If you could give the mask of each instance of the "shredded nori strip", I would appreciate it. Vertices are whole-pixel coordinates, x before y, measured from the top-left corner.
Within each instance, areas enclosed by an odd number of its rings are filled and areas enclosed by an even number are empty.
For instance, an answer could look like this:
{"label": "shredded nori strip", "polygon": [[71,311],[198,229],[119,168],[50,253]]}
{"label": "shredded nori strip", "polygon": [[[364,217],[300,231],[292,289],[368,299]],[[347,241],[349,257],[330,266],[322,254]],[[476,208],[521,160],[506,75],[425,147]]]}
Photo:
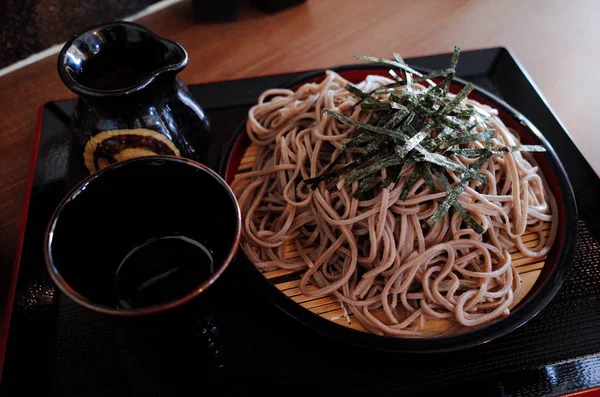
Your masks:
{"label": "shredded nori strip", "polygon": [[463,220],[468,227],[472,229],[479,234],[483,234],[486,230],[474,220],[464,207],[457,200],[452,203],[453,206],[461,216]]}
{"label": "shredded nori strip", "polygon": [[502,154],[510,152],[520,151],[525,152],[545,152],[545,147],[538,145],[517,145],[513,146],[500,147],[488,148],[484,148],[480,149],[474,148],[457,149],[450,152],[465,157],[479,157],[486,154]]}
{"label": "shredded nori strip", "polygon": [[429,218],[427,222],[431,226],[435,225],[438,221],[442,219],[449,210],[452,205],[457,201],[459,195],[464,191],[465,187],[463,184],[459,184],[447,191],[448,194],[446,198],[438,208],[434,214]]}
{"label": "shredded nori strip", "polygon": [[376,173],[382,169],[387,168],[392,166],[396,166],[403,163],[403,159],[396,156],[391,156],[387,158],[376,162],[375,163],[364,168],[356,171],[347,178],[345,183],[348,185],[352,183],[365,177],[370,176]]}
{"label": "shredded nori strip", "polygon": [[393,166],[386,168],[387,175],[383,182],[382,183],[382,187],[384,188],[388,187],[391,183],[397,183],[398,179],[399,179],[403,164]]}
{"label": "shredded nori strip", "polygon": [[422,175],[426,184],[428,187],[431,193],[436,193],[438,192],[438,188],[435,183],[433,175],[430,168],[430,164],[424,163],[418,163],[417,166],[422,168]]}
{"label": "shredded nori strip", "polygon": [[417,181],[422,177],[422,175],[420,171],[421,170],[416,167],[407,180],[401,192],[400,197],[401,200],[405,200],[408,196],[409,192]]}
{"label": "shredded nori strip", "polygon": [[[452,206],[458,211],[466,225],[478,233],[481,234],[485,232],[484,228],[476,222],[458,201],[458,198],[452,202]],[[442,208],[441,205],[433,216],[429,218],[428,223],[431,226],[435,225],[446,213],[450,208]],[[436,172],[436,176],[441,182],[444,188],[448,193],[453,189],[444,174],[440,172]],[[463,186],[463,191],[464,189],[463,184],[458,186]]]}
{"label": "shredded nori strip", "polygon": [[[451,68],[452,72],[451,77],[454,78],[456,71],[456,67],[458,63],[460,53],[460,49],[457,45],[456,47],[455,45],[451,61]],[[447,94],[449,90],[451,79],[446,79],[443,83],[443,89],[445,94]]]}
{"label": "shredded nori strip", "polygon": [[[459,202],[458,198],[470,182],[488,183],[487,177],[479,172],[484,163],[494,155],[519,151],[530,152],[543,152],[545,147],[537,145],[518,145],[502,147],[492,147],[491,141],[495,136],[492,116],[484,110],[463,102],[475,86],[469,82],[454,96],[447,94],[455,74],[461,50],[455,46],[449,68],[430,72],[425,75],[405,64],[399,54],[394,54],[394,60],[361,56],[357,59],[390,65],[395,68],[388,71],[395,81],[367,92],[349,84],[344,88],[358,98],[357,102],[342,114],[323,108],[324,114],[335,118],[344,124],[358,128],[348,134],[349,140],[344,144],[343,153],[339,155],[317,176],[303,181],[315,189],[320,182],[330,183],[334,178],[347,174],[345,181],[346,186],[358,182],[354,197],[370,197],[365,195],[378,185],[383,188],[399,181],[403,168],[409,164],[415,164],[414,171],[407,177],[399,198],[404,201],[413,187],[422,178],[431,193],[438,192],[440,186],[447,192],[447,196],[427,222],[431,227],[445,216],[450,208],[454,207],[468,227],[479,233],[486,232]],[[346,116],[358,106],[363,110],[373,112],[370,122],[364,123]],[[445,172],[457,172],[460,176],[458,182],[451,184],[445,176]],[[457,156],[477,159],[471,166],[463,165]],[[356,154],[355,160],[342,165],[348,150]],[[474,142],[481,142],[484,148],[467,148],[460,146]],[[414,84],[428,84],[425,90],[415,89]],[[436,85],[433,79],[442,80]],[[385,176],[379,178],[385,168]]]}
{"label": "shredded nori strip", "polygon": [[374,173],[369,176],[365,177],[361,179],[359,185],[355,194],[360,197],[361,196],[367,192],[365,191],[369,190],[369,188],[372,182],[375,177],[375,173]]}
{"label": "shredded nori strip", "polygon": [[323,109],[323,113],[327,115],[333,116],[342,122],[348,125],[360,127],[366,130],[398,139],[403,137],[399,132],[384,128],[357,121],[350,118],[341,114],[334,112],[328,109]]}

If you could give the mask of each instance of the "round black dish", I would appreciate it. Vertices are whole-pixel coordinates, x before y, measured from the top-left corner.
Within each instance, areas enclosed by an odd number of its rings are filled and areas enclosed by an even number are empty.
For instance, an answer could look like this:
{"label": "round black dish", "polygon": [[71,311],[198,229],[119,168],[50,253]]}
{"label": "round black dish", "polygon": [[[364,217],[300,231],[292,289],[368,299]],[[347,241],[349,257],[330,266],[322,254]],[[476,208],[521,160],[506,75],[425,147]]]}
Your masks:
{"label": "round black dish", "polygon": [[[427,353],[452,351],[487,343],[512,331],[526,323],[541,311],[555,295],[566,278],[574,252],[577,238],[577,210],[572,187],[565,171],[553,148],[538,129],[522,115],[505,102],[487,91],[476,87],[469,97],[497,108],[504,123],[518,133],[525,144],[540,144],[546,146],[547,152],[542,154],[536,154],[536,158],[559,205],[559,228],[554,246],[549,254],[541,273],[528,295],[512,310],[510,315],[475,330],[458,335],[433,338],[396,338],[372,334],[351,329],[337,324],[321,317],[304,308],[280,291],[267,279],[256,268],[246,256],[245,261],[252,277],[273,303],[287,314],[316,331],[331,338],[351,344],[387,351]],[[238,136],[231,144],[223,165],[222,174],[226,174],[228,183],[235,173],[248,142],[243,125]],[[368,74],[386,74],[390,67],[381,67],[370,65],[350,65],[330,69],[340,74],[351,82],[361,81]],[[294,88],[301,84],[322,79],[325,71],[315,71],[307,74],[286,84],[286,88]],[[459,89],[467,83],[463,80],[455,79],[452,85]]]}
{"label": "round black dish", "polygon": [[[189,160],[175,157],[155,156],[138,158],[117,163],[88,177],[71,190],[58,206],[50,221],[44,243],[44,251],[47,268],[53,281],[70,299],[92,311],[115,318],[137,318],[170,312],[199,299],[223,284],[219,280],[235,257],[240,238],[241,218],[236,199],[226,183],[213,171],[207,167]],[[211,269],[202,273],[202,278],[195,278],[192,284],[184,280],[189,288],[175,296],[145,306],[129,308],[120,305],[116,290],[118,269],[135,250],[149,242],[167,236],[180,236],[201,244],[210,250],[213,259]],[[178,271],[178,263],[169,263],[161,258],[146,258],[143,270],[158,260],[171,266],[167,272]]]}

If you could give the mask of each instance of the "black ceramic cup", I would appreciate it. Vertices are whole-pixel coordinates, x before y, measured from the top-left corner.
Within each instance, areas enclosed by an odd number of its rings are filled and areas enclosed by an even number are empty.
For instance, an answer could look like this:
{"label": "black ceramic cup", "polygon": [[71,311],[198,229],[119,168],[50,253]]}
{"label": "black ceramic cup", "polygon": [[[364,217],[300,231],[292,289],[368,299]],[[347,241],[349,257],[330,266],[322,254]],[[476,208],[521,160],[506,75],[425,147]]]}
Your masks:
{"label": "black ceramic cup", "polygon": [[92,175],[80,183],[64,198],[51,218],[46,235],[44,248],[47,267],[53,281],[64,294],[74,301],[92,311],[116,318],[150,318],[154,315],[176,312],[189,303],[210,294],[235,256],[240,239],[241,223],[240,211],[234,195],[223,179],[207,167],[187,159],[165,156],[151,156],[119,162]]}

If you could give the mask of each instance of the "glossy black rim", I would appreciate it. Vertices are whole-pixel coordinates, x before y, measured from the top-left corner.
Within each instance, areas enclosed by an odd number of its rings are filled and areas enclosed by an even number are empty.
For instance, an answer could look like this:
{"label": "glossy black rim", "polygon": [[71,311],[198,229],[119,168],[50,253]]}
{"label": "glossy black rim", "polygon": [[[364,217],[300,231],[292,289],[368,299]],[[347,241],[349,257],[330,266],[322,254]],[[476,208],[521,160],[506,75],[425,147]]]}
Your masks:
{"label": "glossy black rim", "polygon": [[[97,25],[79,33],[66,42],[61,50],[57,59],[57,69],[59,76],[63,82],[70,90],[79,95],[90,97],[123,96],[130,95],[140,91],[149,85],[160,75],[166,73],[176,73],[181,71],[187,66],[188,60],[188,55],[186,50],[178,43],[160,36],[143,26],[132,22],[121,21],[110,23]],[[112,89],[108,90],[102,89],[95,89],[81,84],[74,79],[65,69],[62,64],[68,50],[79,37],[99,29],[109,29],[116,26],[123,26],[142,31],[150,37],[158,41],[169,44],[178,49],[182,55],[181,61],[174,64],[163,66],[157,69],[145,79],[132,86],[121,89]]]}
{"label": "glossy black rim", "polygon": [[[373,349],[386,351],[420,353],[436,353],[453,351],[488,343],[518,328],[536,316],[550,301],[556,294],[566,279],[576,247],[578,214],[573,190],[565,170],[553,148],[537,128],[525,117],[501,99],[476,86],[473,93],[489,102],[501,112],[509,116],[522,126],[536,143],[546,147],[549,164],[556,179],[557,189],[561,197],[557,201],[563,209],[564,215],[563,227],[559,229],[555,244],[563,244],[557,256],[555,266],[545,266],[533,287],[534,294],[529,293],[509,315],[480,328],[459,335],[430,338],[397,338],[367,333],[342,326],[321,317],[302,307],[274,286],[252,263],[241,246],[239,251],[244,253],[242,262],[249,268],[252,276],[271,302],[288,315],[319,333],[331,338],[351,344]],[[340,73],[365,70],[390,69],[387,67],[369,64],[338,66],[327,69]],[[308,73],[289,82],[284,88],[291,88],[324,75],[325,69]],[[244,132],[245,121],[231,142],[220,171],[224,174],[230,161],[235,144]],[[456,77],[452,83],[462,86],[466,85],[466,81]]]}

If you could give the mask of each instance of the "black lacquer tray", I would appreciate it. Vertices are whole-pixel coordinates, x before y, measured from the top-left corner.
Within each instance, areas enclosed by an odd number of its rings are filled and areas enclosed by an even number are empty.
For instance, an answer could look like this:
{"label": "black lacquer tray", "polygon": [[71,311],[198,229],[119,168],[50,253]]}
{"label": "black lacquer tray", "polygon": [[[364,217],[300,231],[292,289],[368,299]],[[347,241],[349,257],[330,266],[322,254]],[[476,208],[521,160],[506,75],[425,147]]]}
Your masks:
{"label": "black lacquer tray", "polygon": [[[247,300],[249,284],[244,272],[232,273],[239,286],[230,296],[214,304],[215,311],[200,317],[195,327],[150,335],[119,328],[91,315],[55,291],[45,272],[42,255],[43,233],[53,209],[68,189],[86,174],[72,149],[69,122],[73,101],[50,102],[42,108],[29,205],[0,393],[4,395],[102,396],[175,396],[193,394],[347,394],[387,395],[443,393],[453,389],[493,395],[557,395],[600,385],[600,333],[596,332],[600,324],[600,243],[600,218],[594,208],[600,197],[600,180],[584,159],[523,70],[507,50],[499,48],[463,52],[457,75],[495,94],[520,111],[538,127],[557,152],[571,180],[579,209],[579,229],[576,253],[568,279],[554,299],[540,314],[516,331],[484,345],[452,353],[419,355],[378,352],[332,341],[299,324],[271,305],[260,294]],[[192,93],[210,117],[214,133],[209,152],[203,162],[223,173],[226,151],[251,106],[265,89],[284,85],[302,77],[304,72],[191,86]],[[426,69],[446,68],[449,56],[441,55],[408,60],[412,65]],[[10,288],[10,280],[0,280],[0,288]]]}

